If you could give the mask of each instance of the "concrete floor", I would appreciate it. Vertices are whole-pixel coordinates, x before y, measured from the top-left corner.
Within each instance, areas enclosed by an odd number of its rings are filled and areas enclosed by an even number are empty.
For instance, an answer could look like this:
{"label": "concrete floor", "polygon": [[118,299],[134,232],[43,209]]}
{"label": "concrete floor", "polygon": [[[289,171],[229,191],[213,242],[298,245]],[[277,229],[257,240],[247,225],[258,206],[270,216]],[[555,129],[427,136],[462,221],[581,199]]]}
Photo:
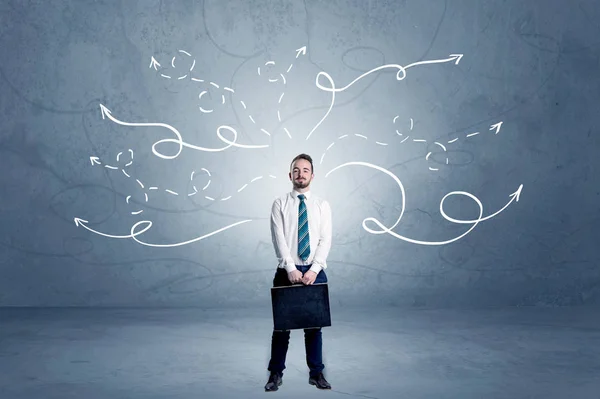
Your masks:
{"label": "concrete floor", "polygon": [[332,391],[320,391],[307,383],[308,369],[305,363],[302,330],[293,330],[283,384],[277,392],[264,392],[272,323],[270,308],[225,310],[177,309],[34,309],[0,308],[0,399],[186,398],[258,398],[269,397],[296,398],[318,397],[341,398],[449,398],[468,399],[515,398],[574,399],[600,398],[600,309],[580,308],[523,308],[472,310],[354,309],[332,308],[332,327],[323,328],[325,374],[332,386]]}

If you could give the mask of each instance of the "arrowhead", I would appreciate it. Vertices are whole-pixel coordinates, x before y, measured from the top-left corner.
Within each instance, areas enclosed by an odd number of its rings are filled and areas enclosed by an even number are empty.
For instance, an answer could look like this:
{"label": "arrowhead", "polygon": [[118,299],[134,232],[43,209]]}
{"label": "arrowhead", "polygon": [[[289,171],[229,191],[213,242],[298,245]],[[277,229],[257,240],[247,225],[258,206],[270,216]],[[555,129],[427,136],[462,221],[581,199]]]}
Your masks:
{"label": "arrowhead", "polygon": [[89,223],[87,222],[89,221],[81,219],[77,217],[75,217],[74,220],[76,226],[78,227],[83,224],[85,223]]}
{"label": "arrowhead", "polygon": [[102,163],[99,161],[99,158],[94,156],[90,156],[90,161],[93,166],[94,164],[94,163],[98,164]]}
{"label": "arrowhead", "polygon": [[105,116],[110,115],[111,115],[111,111],[102,104],[100,104],[100,107],[102,115],[102,119],[105,119]]}
{"label": "arrowhead", "polygon": [[308,47],[304,46],[298,49],[296,49],[297,54],[296,57],[297,58],[301,55],[299,54],[306,55],[306,52],[307,48]]}
{"label": "arrowhead", "polygon": [[518,202],[520,197],[521,192],[523,187],[523,184],[521,184],[518,189],[514,193],[510,194],[510,197],[515,197],[516,202]]}
{"label": "arrowhead", "polygon": [[464,54],[450,54],[450,57],[455,57],[455,65],[458,65]]}
{"label": "arrowhead", "polygon": [[161,67],[161,64],[152,56],[151,58],[151,62],[149,66],[149,68],[155,67],[153,68],[156,70],[157,70],[157,66]]}
{"label": "arrowhead", "polygon": [[493,130],[496,129],[495,135],[496,134],[498,134],[503,123],[503,121],[500,122],[496,124],[492,125],[491,126],[489,130]]}

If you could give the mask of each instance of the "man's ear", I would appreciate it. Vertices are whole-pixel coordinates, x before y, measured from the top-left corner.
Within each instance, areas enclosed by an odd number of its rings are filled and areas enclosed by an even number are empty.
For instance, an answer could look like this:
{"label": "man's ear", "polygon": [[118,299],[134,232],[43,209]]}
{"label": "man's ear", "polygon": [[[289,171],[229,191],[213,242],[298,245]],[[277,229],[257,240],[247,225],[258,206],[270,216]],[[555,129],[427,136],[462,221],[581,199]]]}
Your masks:
{"label": "man's ear", "polygon": [[289,179],[292,180],[291,172],[288,172]]}

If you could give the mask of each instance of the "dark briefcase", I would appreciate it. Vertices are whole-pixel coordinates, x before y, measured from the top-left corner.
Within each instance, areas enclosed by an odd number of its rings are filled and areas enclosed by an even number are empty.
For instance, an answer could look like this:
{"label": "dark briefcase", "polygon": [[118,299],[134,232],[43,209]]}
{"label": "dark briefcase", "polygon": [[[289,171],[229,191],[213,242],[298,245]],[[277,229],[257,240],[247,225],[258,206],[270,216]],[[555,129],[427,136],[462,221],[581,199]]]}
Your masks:
{"label": "dark briefcase", "polygon": [[274,330],[279,331],[297,329],[327,327],[331,326],[330,307],[327,283],[318,283],[313,285],[295,284],[290,286],[272,287],[271,292],[274,326]]}

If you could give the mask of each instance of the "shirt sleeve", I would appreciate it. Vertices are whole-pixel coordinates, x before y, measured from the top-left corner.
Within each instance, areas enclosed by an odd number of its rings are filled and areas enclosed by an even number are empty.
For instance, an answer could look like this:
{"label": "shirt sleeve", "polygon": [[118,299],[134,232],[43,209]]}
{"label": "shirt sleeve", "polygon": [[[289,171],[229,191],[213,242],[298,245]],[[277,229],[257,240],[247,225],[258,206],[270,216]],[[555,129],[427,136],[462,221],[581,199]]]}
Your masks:
{"label": "shirt sleeve", "polygon": [[276,256],[278,260],[278,267],[283,268],[288,272],[290,272],[297,269],[294,261],[291,255],[288,245],[286,244],[283,227],[283,217],[281,207],[280,199],[276,199],[273,203],[271,213],[271,221],[270,223],[272,240]]}
{"label": "shirt sleeve", "polygon": [[323,270],[327,268],[326,260],[330,251],[332,240],[332,218],[330,204],[326,201],[322,201],[321,212],[320,235],[318,245],[314,256],[312,265],[310,269],[311,270],[318,274],[323,268]]}

